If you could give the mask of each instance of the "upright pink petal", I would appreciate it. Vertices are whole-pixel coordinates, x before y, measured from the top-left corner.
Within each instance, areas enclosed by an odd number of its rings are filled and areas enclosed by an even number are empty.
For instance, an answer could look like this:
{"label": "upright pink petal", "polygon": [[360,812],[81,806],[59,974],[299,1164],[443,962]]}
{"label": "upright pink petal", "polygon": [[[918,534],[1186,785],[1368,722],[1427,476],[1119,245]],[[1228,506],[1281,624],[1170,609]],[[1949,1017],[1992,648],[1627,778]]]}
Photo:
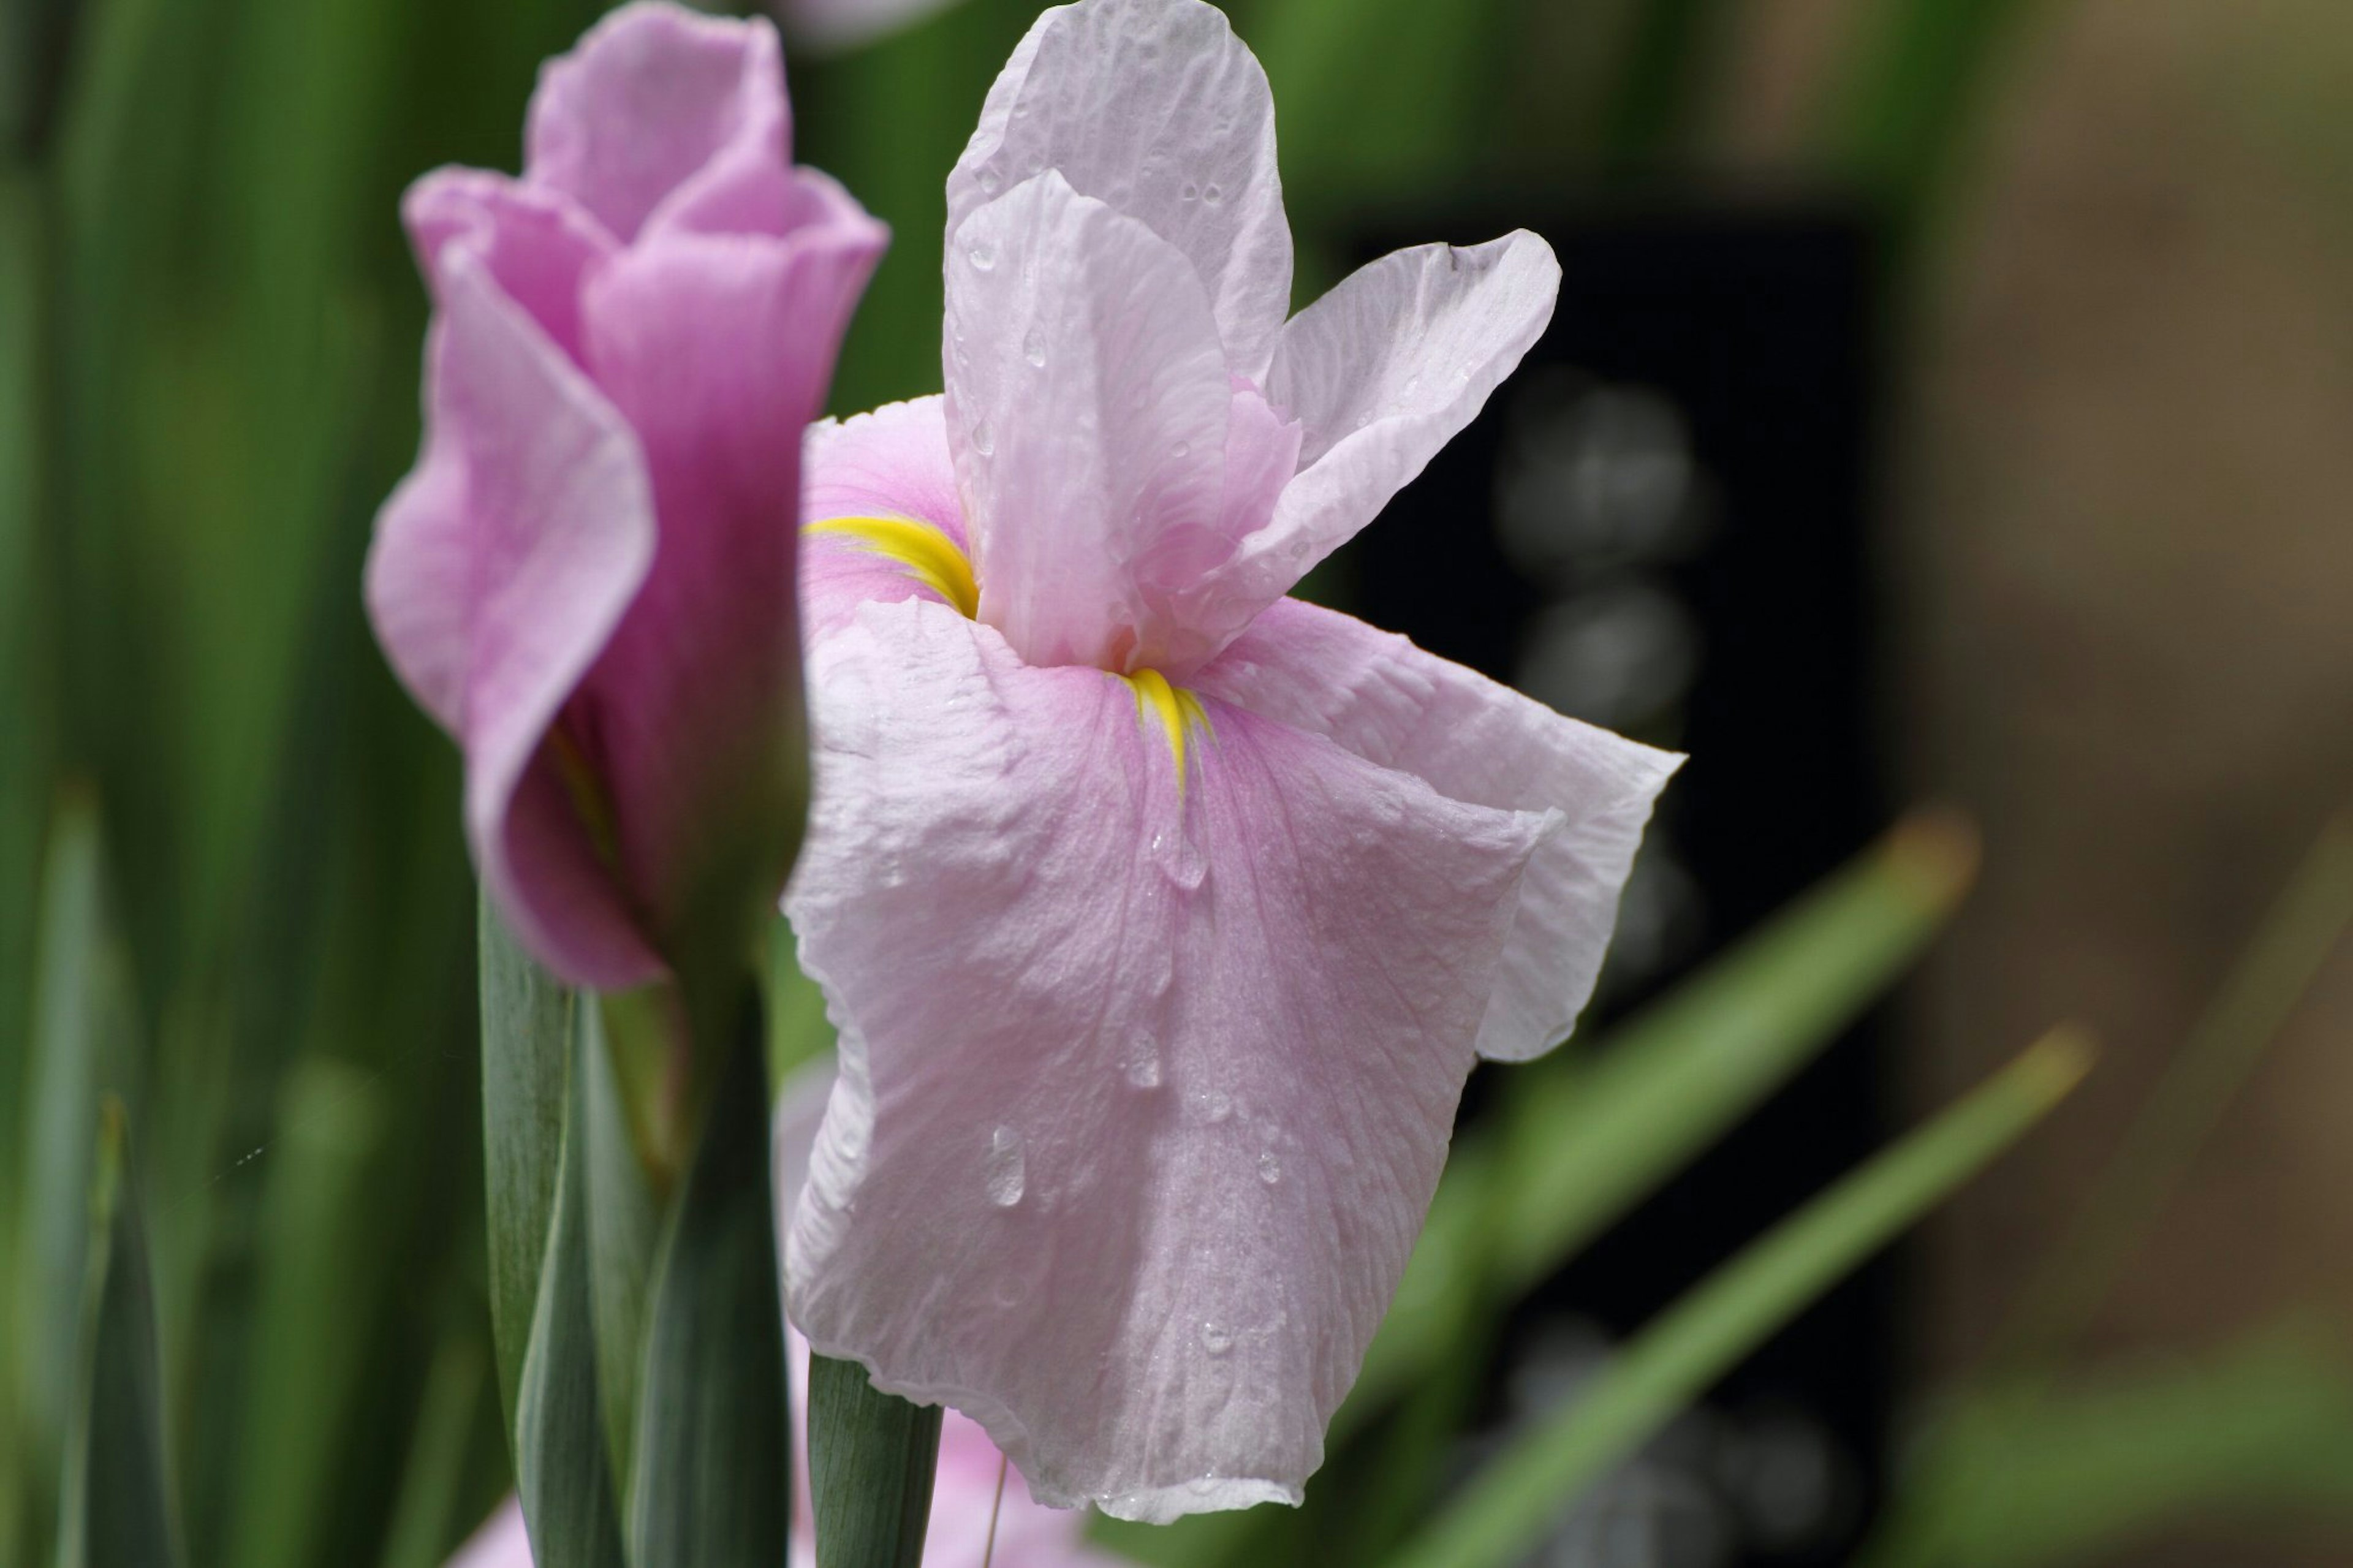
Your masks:
{"label": "upright pink petal", "polygon": [[1195,0],[1099,0],[1049,9],[1039,17],[991,89],[974,135],[947,181],[948,232],[953,236],[968,214],[1044,169],[1057,170],[1074,189],[1143,224],[1187,258],[1208,298],[1230,365],[1240,374],[1261,380],[1290,305],[1292,247],[1277,171],[1272,101],[1262,69],[1216,7]]}
{"label": "upright pink petal", "polygon": [[426,708],[459,733],[469,757],[465,816],[483,879],[525,942],[570,973],[593,984],[630,984],[659,970],[540,752],[555,715],[612,632],[649,571],[657,531],[642,448],[627,423],[533,317],[505,293],[470,245],[448,245],[437,257],[440,312],[429,352],[426,455],[385,507],[367,565],[366,599],[387,656]]}
{"label": "upright pink petal", "polygon": [[1613,929],[1619,898],[1654,800],[1683,759],[1568,718],[1457,664],[1435,658],[1404,638],[1326,609],[1286,598],[1266,612],[1198,678],[1200,689],[1273,720],[1328,736],[1371,764],[1411,772],[1451,798],[1497,808],[1556,811],[1563,825],[1535,853],[1521,883],[1518,907],[1479,1037],[1482,1056],[1520,1061],[1541,1054],[1567,1038],[1592,990]]}
{"label": "upright pink petal", "polygon": [[1299,472],[1283,490],[1271,519],[1219,573],[1219,591],[1239,601],[1271,605],[1316,563],[1354,535],[1472,419],[1542,333],[1551,316],[1559,279],[1558,265],[1542,238],[1522,231],[1478,247],[1430,246],[1399,251],[1359,269],[1286,324],[1266,384],[1268,399],[1304,426]]}
{"label": "upright pink petal", "polygon": [[975,211],[954,234],[947,258],[946,432],[971,525],[982,618],[999,628],[1030,662],[1139,668],[1159,655],[1137,571],[1167,539],[1217,534],[1231,387],[1207,299],[1187,258],[1153,231],[1047,173]]}
{"label": "upright pink petal", "polygon": [[640,1],[615,11],[588,32],[574,50],[544,66],[529,113],[526,179],[574,198],[623,244],[634,239],[649,215],[723,155],[742,150],[759,161],[781,166],[790,156],[781,52],[772,26],[702,17],[679,6]]}
{"label": "upright pink petal", "polygon": [[533,1561],[519,1501],[511,1496],[450,1559],[446,1568],[533,1568]]}
{"label": "upright pink petal", "polygon": [[1401,1272],[1439,1173],[1525,868],[1557,819],[1450,801],[1410,774],[1377,768],[1325,740],[1212,699],[1175,728],[1123,678],[1088,668],[1031,668],[995,632],[934,603],[872,605],[811,652],[819,781],[813,831],[787,901],[804,957],[841,1026],[841,1071],[789,1241],[793,1317],[820,1349],[864,1361],[882,1386],[974,1415],[1050,1504],[1093,1500],[1140,1520],[1298,1495]]}
{"label": "upright pink petal", "polygon": [[589,360],[597,380],[638,434],[647,454],[662,533],[651,572],[575,699],[570,720],[575,739],[609,793],[621,868],[659,932],[672,931],[698,898],[773,900],[789,859],[801,740],[791,719],[798,656],[795,577],[801,430],[819,409],[843,328],[884,242],[881,226],[863,220],[797,228],[783,237],[666,233],[619,255],[589,283],[584,302]]}

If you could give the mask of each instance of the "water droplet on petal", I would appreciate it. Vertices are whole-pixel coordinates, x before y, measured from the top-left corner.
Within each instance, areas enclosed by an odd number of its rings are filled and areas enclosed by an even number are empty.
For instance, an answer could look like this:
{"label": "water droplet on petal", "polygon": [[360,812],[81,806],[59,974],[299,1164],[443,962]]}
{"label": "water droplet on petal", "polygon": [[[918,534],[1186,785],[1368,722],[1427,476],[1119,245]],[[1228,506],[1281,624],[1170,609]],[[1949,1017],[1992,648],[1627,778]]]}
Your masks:
{"label": "water droplet on petal", "polygon": [[1201,194],[1204,201],[1214,205],[1222,200],[1222,190],[1219,184],[1212,183],[1204,187]]}
{"label": "water droplet on petal", "polygon": [[999,1125],[992,1132],[986,1161],[986,1189],[990,1202],[1001,1208],[1010,1208],[1020,1202],[1025,1191],[1025,1162],[1021,1136],[1009,1126]]}
{"label": "water droplet on petal", "polygon": [[991,270],[997,263],[997,253],[994,246],[985,240],[976,240],[967,249],[966,259],[975,270],[985,272]]}
{"label": "water droplet on petal", "polygon": [[1219,1089],[1195,1090],[1188,1098],[1188,1101],[1205,1121],[1214,1124],[1223,1122],[1231,1115],[1232,1108],[1230,1098]]}
{"label": "water droplet on petal", "polygon": [[1261,1154],[1258,1162],[1258,1174],[1262,1183],[1271,1186],[1277,1184],[1282,1180],[1282,1169],[1280,1161],[1276,1155],[1270,1152]]}
{"label": "water droplet on petal", "polygon": [[1180,440],[1174,444],[1172,450],[1173,456],[1180,459],[1189,456],[1190,450],[1189,443]]}
{"label": "water droplet on petal", "polygon": [[1042,368],[1046,363],[1047,353],[1044,336],[1041,329],[1033,326],[1025,337],[1023,350],[1025,359],[1032,367]]}
{"label": "water droplet on petal", "polygon": [[1230,1331],[1214,1321],[1203,1322],[1199,1331],[1200,1342],[1207,1352],[1213,1356],[1223,1356],[1232,1349],[1233,1340]]}
{"label": "water droplet on petal", "polygon": [[1150,1031],[1139,1031],[1127,1041],[1124,1052],[1123,1068],[1128,1082],[1137,1089],[1155,1089],[1163,1080],[1158,1041]]}
{"label": "water droplet on petal", "polygon": [[968,437],[975,451],[984,458],[993,454],[994,447],[993,430],[986,419],[976,421],[968,432]]}
{"label": "water droplet on petal", "polygon": [[985,195],[994,196],[1001,187],[1002,176],[994,166],[984,166],[978,174],[978,183]]}
{"label": "water droplet on petal", "polygon": [[1188,181],[1180,189],[1180,200],[1190,201],[1197,199],[1199,195],[1198,187],[1193,183]]}

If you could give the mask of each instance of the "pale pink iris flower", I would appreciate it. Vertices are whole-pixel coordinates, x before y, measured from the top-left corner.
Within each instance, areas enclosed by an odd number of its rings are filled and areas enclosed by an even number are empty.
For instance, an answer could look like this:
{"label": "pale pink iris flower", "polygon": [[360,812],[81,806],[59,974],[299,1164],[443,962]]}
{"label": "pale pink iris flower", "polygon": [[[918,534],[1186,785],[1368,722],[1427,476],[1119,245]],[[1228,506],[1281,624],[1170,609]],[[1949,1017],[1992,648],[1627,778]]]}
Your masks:
{"label": "pale pink iris flower", "polygon": [[771,23],[714,20],[672,5],[636,4],[612,14],[543,70],[530,109],[523,174],[440,169],[410,190],[404,214],[436,305],[427,360],[426,438],[417,466],[383,509],[366,573],[367,606],[393,666],[419,703],[461,743],[466,762],[464,818],[483,882],[520,939],[572,983],[617,988],[660,976],[691,931],[729,932],[775,899],[795,847],[801,764],[795,582],[801,429],[820,411],[841,335],[887,236],[826,175],[792,166],[780,49]]}
{"label": "pale pink iris flower", "polygon": [[786,907],[840,1033],[841,1068],[787,1247],[792,1318],[821,1352],[863,1362],[881,1387],[976,1416],[1046,1501],[1147,1520],[1299,1497],[1422,1225],[1472,1063],[1534,1057],[1566,1038],[1592,986],[1651,804],[1679,760],[1575,721],[1352,618],[1284,596],[1303,572],[1361,528],[1476,412],[1547,324],[1559,271],[1535,236],[1405,250],[1365,268],[1295,318],[1268,84],[1217,10],[1196,0],[1088,0],[1041,16],[1000,76],[947,185],[945,392],[811,432],[803,583],[818,779],[810,833]]}

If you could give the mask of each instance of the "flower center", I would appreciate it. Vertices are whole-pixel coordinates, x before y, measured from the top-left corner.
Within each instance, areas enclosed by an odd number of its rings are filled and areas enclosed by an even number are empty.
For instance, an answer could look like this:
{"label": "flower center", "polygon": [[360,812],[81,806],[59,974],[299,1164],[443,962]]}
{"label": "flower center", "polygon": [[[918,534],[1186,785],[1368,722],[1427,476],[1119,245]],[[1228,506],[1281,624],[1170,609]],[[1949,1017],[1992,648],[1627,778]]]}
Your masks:
{"label": "flower center", "polygon": [[1134,691],[1139,721],[1148,726],[1156,722],[1171,750],[1180,796],[1186,785],[1188,744],[1195,729],[1207,732],[1209,720],[1198,697],[1191,690],[1172,685],[1159,671],[1145,668],[1122,677]]}

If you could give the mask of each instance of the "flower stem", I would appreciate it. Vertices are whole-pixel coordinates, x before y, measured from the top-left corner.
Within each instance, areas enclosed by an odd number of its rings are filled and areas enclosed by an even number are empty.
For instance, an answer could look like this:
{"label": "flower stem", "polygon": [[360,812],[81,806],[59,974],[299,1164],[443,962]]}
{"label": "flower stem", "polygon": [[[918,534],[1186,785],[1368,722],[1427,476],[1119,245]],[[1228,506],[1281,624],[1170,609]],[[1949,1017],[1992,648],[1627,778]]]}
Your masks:
{"label": "flower stem", "polygon": [[813,1354],[810,1366],[808,1432],[818,1568],[918,1568],[922,1559],[943,1419],[940,1406],[922,1406],[876,1389],[857,1363]]}

